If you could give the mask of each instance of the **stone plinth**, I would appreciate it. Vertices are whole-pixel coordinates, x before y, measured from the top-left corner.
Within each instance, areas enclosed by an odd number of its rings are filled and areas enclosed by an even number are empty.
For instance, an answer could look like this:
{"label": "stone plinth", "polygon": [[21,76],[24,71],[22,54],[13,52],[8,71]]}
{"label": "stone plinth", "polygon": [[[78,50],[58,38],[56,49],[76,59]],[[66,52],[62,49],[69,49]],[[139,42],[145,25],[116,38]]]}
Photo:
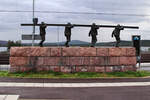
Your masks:
{"label": "stone plinth", "polygon": [[68,72],[66,73],[75,72],[104,72],[123,71],[127,71],[131,70],[132,71],[136,71],[136,60],[135,49],[131,47],[132,48],[101,48],[81,47],[71,47],[67,48],[63,47],[59,48],[55,47],[12,47],[10,51],[10,58],[11,72],[16,72],[21,71],[21,72],[33,70],[40,71],[48,71],[50,70],[58,72]]}

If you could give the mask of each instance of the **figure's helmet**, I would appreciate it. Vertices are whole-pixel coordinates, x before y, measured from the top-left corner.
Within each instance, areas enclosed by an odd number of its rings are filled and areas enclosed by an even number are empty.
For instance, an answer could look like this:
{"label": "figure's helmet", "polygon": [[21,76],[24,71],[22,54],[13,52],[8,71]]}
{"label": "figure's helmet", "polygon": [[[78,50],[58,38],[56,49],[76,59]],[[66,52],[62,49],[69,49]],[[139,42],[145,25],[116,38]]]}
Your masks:
{"label": "figure's helmet", "polygon": [[70,26],[72,24],[69,22],[66,24]]}
{"label": "figure's helmet", "polygon": [[117,27],[118,28],[122,25],[118,24]]}
{"label": "figure's helmet", "polygon": [[41,22],[42,25],[46,23],[42,22]]}
{"label": "figure's helmet", "polygon": [[93,26],[97,24],[93,23],[92,26],[93,24]]}

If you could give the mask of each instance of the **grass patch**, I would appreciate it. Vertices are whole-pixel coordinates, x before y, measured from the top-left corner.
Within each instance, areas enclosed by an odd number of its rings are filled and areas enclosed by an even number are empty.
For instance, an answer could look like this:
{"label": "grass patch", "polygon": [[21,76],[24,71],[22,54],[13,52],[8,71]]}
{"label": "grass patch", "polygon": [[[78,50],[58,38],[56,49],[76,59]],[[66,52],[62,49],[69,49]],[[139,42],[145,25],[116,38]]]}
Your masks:
{"label": "grass patch", "polygon": [[42,72],[22,72],[10,73],[6,71],[0,71],[0,77],[6,77],[21,78],[105,78],[109,77],[107,78],[127,77],[143,77],[150,76],[150,72],[146,71],[140,71],[134,72],[130,71],[124,72],[117,72],[103,73],[87,72],[70,73],[66,73],[56,72],[51,71],[45,72],[46,71]]}

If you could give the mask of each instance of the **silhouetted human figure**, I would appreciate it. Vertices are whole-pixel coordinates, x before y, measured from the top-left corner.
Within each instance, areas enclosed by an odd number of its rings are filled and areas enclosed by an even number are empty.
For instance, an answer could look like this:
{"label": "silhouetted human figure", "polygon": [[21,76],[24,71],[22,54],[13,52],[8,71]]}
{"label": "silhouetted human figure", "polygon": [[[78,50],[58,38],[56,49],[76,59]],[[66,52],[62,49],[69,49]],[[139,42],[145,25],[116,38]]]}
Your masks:
{"label": "silhouetted human figure", "polygon": [[125,29],[123,28],[125,27],[120,26],[120,24],[118,24],[115,28],[112,33],[112,38],[114,36],[116,39],[116,47],[119,47],[120,39],[120,31]]}
{"label": "silhouetted human figure", "polygon": [[92,47],[94,47],[96,42],[97,42],[97,39],[98,31],[97,31],[99,28],[94,22],[91,27],[91,29],[89,33],[89,38],[91,36],[92,37],[91,46]]}
{"label": "silhouetted human figure", "polygon": [[71,30],[74,26],[70,24],[72,23],[67,23],[67,26],[65,27],[65,31],[64,31],[66,39],[67,40],[65,44],[66,47],[69,47],[69,44],[68,44],[71,40]]}
{"label": "silhouetted human figure", "polygon": [[41,22],[40,29],[41,42],[39,43],[40,47],[43,47],[43,43],[45,40],[46,30],[45,30],[47,26],[44,22]]}

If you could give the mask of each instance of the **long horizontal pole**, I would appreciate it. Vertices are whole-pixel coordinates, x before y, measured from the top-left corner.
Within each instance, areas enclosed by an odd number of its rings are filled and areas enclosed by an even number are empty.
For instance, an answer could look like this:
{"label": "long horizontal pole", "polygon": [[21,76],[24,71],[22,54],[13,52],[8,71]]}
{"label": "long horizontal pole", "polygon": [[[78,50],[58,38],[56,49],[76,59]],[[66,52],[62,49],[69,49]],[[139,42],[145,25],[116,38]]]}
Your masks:
{"label": "long horizontal pole", "polygon": [[[113,25],[97,25],[98,27],[109,28],[115,28],[117,26]],[[76,24],[71,24],[75,27],[91,27],[92,25]],[[45,24],[48,26],[67,26],[67,24]],[[139,27],[137,26],[124,26],[122,27],[126,28],[139,29]],[[33,24],[21,24],[21,26],[33,26]],[[40,26],[42,24],[37,24],[34,26]]]}

